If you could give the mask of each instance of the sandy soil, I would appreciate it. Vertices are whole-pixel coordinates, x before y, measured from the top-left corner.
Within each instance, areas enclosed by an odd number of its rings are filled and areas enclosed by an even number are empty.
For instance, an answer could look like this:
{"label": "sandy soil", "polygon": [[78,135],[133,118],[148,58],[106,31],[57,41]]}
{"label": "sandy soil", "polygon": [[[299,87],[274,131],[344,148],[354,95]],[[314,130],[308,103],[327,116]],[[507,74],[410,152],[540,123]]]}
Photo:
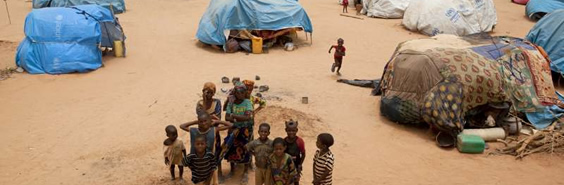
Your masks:
{"label": "sandy soil", "polygon": [[[369,19],[360,20],[339,16],[341,8],[333,1],[301,0],[314,24],[313,46],[302,45],[298,50],[291,52],[275,49],[264,55],[224,54],[200,47],[194,37],[200,17],[209,3],[204,0],[128,0],[128,13],[119,15],[127,36],[128,58],[105,58],[105,67],[87,74],[43,75],[16,74],[0,83],[0,184],[178,184],[168,181],[169,175],[162,158],[162,142],[165,137],[164,127],[169,124],[178,124],[195,119],[194,107],[204,82],[211,81],[224,88],[229,87],[219,83],[222,76],[238,76],[246,80],[260,74],[262,79],[258,84],[268,84],[271,90],[266,95],[272,96],[269,109],[258,115],[257,120],[270,122],[273,126],[271,137],[283,136],[283,120],[293,118],[303,121],[299,135],[305,138],[308,156],[305,162],[303,183],[308,185],[312,178],[312,155],[315,151],[315,135],[321,132],[331,132],[335,137],[336,143],[332,149],[336,158],[334,181],[337,185],[404,184],[564,184],[562,156],[538,155],[519,161],[507,156],[467,155],[438,148],[425,130],[398,125],[387,120],[379,115],[379,97],[369,96],[370,90],[336,83],[337,77],[329,71],[333,56],[325,52],[340,37],[344,38],[348,53],[343,65],[342,78],[379,78],[386,62],[399,42],[426,36],[407,31],[400,26],[401,20]],[[494,34],[523,37],[534,24],[524,17],[524,6],[513,4],[508,0],[496,0],[499,22]],[[20,0],[8,0],[13,24],[9,25],[4,12],[4,4],[0,2],[0,40],[19,42],[23,37],[23,23],[25,16],[31,9],[31,3]],[[300,104],[303,96],[309,97],[309,105]],[[226,184],[238,184],[238,179],[232,179]],[[186,141],[187,133],[180,133]]]}

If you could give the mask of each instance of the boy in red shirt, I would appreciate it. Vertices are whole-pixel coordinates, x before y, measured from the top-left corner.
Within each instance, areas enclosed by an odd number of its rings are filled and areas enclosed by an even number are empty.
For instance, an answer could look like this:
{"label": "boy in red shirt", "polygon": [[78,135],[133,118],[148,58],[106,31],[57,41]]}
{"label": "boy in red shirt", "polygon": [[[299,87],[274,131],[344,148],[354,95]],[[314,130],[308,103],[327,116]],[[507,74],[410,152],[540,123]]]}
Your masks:
{"label": "boy in red shirt", "polygon": [[334,55],[334,62],[332,66],[331,71],[334,72],[336,67],[337,67],[337,74],[340,75],[340,71],[342,63],[343,58],[345,55],[346,48],[343,46],[344,42],[345,41],[341,38],[339,38],[338,41],[338,45],[332,45],[329,50],[328,52],[331,53],[331,51],[334,47],[336,51]]}
{"label": "boy in red shirt", "polygon": [[306,156],[304,140],[298,136],[297,137],[298,127],[298,121],[297,121],[290,120],[285,122],[286,127],[285,130],[287,133],[287,137],[283,140],[286,144],[286,148],[285,152],[291,156],[293,160],[297,170],[297,174],[294,180],[294,184],[292,185],[299,185],[300,177],[301,177],[302,165]]}

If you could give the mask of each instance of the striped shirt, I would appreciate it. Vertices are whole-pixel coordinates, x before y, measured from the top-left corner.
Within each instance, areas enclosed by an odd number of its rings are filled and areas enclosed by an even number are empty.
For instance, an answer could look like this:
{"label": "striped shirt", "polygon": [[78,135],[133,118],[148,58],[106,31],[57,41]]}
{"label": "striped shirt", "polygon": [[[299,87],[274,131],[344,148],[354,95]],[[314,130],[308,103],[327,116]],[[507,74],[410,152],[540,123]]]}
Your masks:
{"label": "striped shirt", "polygon": [[196,184],[200,182],[203,182],[207,180],[211,177],[217,166],[216,160],[215,156],[212,153],[208,152],[201,158],[199,157],[195,154],[189,154],[186,161],[187,165],[190,169],[192,172],[192,178],[191,180]]}
{"label": "striped shirt", "polygon": [[[334,162],[334,157],[331,151],[329,151],[321,156],[320,155],[320,150],[317,150],[315,156],[314,155],[313,173],[316,180],[318,178],[321,185],[332,185],[332,174]],[[327,176],[323,179],[319,179],[326,172],[328,172]]]}

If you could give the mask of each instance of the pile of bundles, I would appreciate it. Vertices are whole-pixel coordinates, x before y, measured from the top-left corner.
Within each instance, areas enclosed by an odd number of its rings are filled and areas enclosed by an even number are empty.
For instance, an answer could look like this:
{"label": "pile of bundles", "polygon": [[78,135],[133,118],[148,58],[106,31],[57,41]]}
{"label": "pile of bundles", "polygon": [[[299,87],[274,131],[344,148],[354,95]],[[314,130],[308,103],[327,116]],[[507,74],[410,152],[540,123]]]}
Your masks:
{"label": "pile of bundles", "polygon": [[[510,114],[521,115],[546,111],[547,107],[553,106],[563,108],[564,104],[556,93],[552,80],[548,57],[542,48],[518,38],[508,37],[490,37],[487,33],[462,37],[450,35],[440,35],[427,39],[412,40],[400,44],[391,59],[386,66],[378,89],[382,95],[380,108],[381,114],[395,122],[407,124],[417,124],[429,125],[435,130],[439,131],[437,138],[440,146],[453,146],[457,139],[467,141],[467,137],[459,137],[471,133],[479,135],[487,141],[491,140],[490,136],[504,138],[510,134],[519,134],[520,122],[507,121]],[[473,129],[490,129],[481,135]],[[538,129],[543,129],[545,125],[533,125]],[[445,144],[440,142],[445,139],[449,141]],[[463,141],[458,147],[467,145]],[[520,119],[527,119],[524,115]],[[483,140],[481,146],[483,151]]]}
{"label": "pile of bundles", "polygon": [[488,32],[492,31],[497,23],[497,15],[493,0],[427,0],[423,1],[417,0],[363,0],[361,3],[363,7],[361,13],[370,17],[385,18],[403,18],[402,25],[406,28],[413,31],[417,31],[427,35],[434,36],[438,34],[452,34],[461,36],[484,32]]}

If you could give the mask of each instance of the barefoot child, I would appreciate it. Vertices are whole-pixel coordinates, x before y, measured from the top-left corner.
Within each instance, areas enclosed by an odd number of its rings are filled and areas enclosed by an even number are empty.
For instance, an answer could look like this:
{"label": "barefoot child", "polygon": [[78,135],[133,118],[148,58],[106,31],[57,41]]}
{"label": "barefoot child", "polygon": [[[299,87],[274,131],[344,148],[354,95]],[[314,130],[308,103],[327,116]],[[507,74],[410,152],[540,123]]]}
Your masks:
{"label": "barefoot child", "polygon": [[194,139],[192,147],[195,148],[195,152],[188,155],[184,164],[189,167],[192,172],[192,182],[197,185],[210,185],[212,182],[212,178],[217,166],[217,159],[214,154],[206,150],[207,147],[205,135],[199,135]]}
{"label": "barefoot child", "polygon": [[186,150],[182,141],[183,140],[177,139],[178,135],[176,127],[172,125],[168,125],[165,129],[168,138],[164,140],[163,145],[164,143],[164,150],[165,164],[170,166],[171,180],[175,180],[175,165],[178,166],[179,172],[179,178],[182,182],[183,168],[183,160],[186,155]]}
{"label": "barefoot child", "polygon": [[347,8],[349,3],[348,0],[344,0],[342,1],[343,9],[343,13],[348,13],[348,8]]}
{"label": "barefoot child", "polygon": [[272,185],[289,185],[293,184],[293,182],[297,173],[296,169],[291,156],[283,151],[287,150],[286,149],[286,145],[283,138],[278,137],[273,141],[274,153],[270,156],[269,161],[269,165],[271,170],[272,176]]}
{"label": "barefoot child", "polygon": [[299,185],[300,177],[301,177],[302,165],[304,160],[306,156],[305,147],[305,143],[303,139],[298,136],[297,137],[298,127],[298,121],[297,121],[290,120],[285,122],[286,127],[285,130],[287,134],[287,136],[284,140],[287,146],[285,152],[289,154],[291,156],[296,167],[297,173],[296,178],[294,182],[294,185]]}
{"label": "barefoot child", "polygon": [[255,163],[256,167],[255,174],[255,185],[270,185],[271,174],[270,170],[267,166],[267,162],[269,157],[273,152],[272,139],[271,141],[268,137],[270,133],[270,125],[267,123],[262,123],[259,127],[259,138],[252,141],[246,145],[247,150],[253,155],[255,156]]}
{"label": "barefoot child", "polygon": [[[216,140],[216,135],[221,131],[231,128],[232,124],[228,122],[216,120],[212,120],[210,115],[205,112],[200,111],[198,114],[198,120],[182,124],[180,126],[181,129],[190,133],[190,140],[191,144],[190,149],[190,154],[194,154],[196,152],[195,143],[196,137],[204,136],[206,140],[206,152],[214,154],[217,158],[219,151],[214,150],[217,148],[215,146],[217,141]],[[215,172],[212,176],[212,181],[211,183],[215,185],[219,183]],[[192,126],[197,124],[199,126],[196,128],[189,128]],[[223,125],[221,127],[218,125]]]}
{"label": "barefoot child", "polygon": [[332,174],[334,162],[334,158],[332,153],[329,148],[334,144],[334,140],[331,134],[323,133],[318,135],[317,139],[316,144],[318,148],[314,157],[313,168],[313,173],[314,177],[313,184],[316,185],[332,185]]}
{"label": "barefoot child", "polygon": [[334,56],[334,62],[331,69],[332,72],[335,72],[335,68],[337,68],[337,73],[339,76],[342,63],[343,57],[345,56],[346,48],[342,45],[344,44],[344,40],[341,38],[339,38],[338,41],[338,45],[332,45],[329,50],[329,54],[333,48],[336,50]]}

